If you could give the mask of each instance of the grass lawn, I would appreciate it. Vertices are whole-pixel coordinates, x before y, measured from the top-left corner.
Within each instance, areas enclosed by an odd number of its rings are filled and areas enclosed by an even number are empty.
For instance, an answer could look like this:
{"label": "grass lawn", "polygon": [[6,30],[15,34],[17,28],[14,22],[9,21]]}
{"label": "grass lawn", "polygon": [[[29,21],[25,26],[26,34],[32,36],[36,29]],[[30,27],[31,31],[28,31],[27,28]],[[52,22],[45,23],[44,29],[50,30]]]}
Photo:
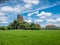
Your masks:
{"label": "grass lawn", "polygon": [[0,34],[0,45],[60,45],[60,30],[36,30],[38,31],[34,30],[10,30],[2,31],[1,29]]}

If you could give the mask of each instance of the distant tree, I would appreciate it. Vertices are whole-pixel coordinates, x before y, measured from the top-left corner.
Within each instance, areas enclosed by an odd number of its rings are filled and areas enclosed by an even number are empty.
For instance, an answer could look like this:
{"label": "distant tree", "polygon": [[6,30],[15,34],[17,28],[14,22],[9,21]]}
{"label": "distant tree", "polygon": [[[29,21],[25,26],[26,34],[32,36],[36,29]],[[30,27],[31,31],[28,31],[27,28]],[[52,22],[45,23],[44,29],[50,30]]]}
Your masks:
{"label": "distant tree", "polygon": [[40,30],[41,28],[42,27],[38,24],[35,24],[36,28],[36,30]]}
{"label": "distant tree", "polygon": [[0,26],[0,30],[7,30],[7,26]]}
{"label": "distant tree", "polygon": [[30,29],[30,24],[26,22],[24,22],[23,25],[23,29],[26,29],[24,30]]}
{"label": "distant tree", "polygon": [[8,29],[17,29],[17,20],[14,20],[13,22],[8,25]]}
{"label": "distant tree", "polygon": [[41,28],[39,24],[37,24],[31,23],[30,28],[32,30],[40,30],[40,28]]}

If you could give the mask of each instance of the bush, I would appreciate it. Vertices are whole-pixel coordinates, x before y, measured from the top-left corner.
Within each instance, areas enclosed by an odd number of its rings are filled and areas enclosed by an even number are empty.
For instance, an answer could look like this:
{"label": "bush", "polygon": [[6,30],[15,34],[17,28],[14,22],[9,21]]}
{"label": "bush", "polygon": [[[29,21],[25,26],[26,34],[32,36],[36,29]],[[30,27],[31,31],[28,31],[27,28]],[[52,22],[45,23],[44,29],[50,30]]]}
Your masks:
{"label": "bush", "polygon": [[7,26],[0,26],[0,30],[7,30],[8,29]]}

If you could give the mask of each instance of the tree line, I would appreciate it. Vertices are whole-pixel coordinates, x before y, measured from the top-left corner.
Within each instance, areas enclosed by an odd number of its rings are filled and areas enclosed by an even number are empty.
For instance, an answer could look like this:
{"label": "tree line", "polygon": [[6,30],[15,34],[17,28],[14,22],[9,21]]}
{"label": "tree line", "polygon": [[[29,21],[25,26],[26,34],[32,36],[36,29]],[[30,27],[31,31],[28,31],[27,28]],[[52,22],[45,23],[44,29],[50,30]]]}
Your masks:
{"label": "tree line", "polygon": [[32,24],[25,22],[20,22],[19,20],[15,20],[7,26],[0,26],[0,30],[13,30],[17,29],[30,30],[40,30],[41,28],[42,27],[38,24],[30,23]]}
{"label": "tree line", "polygon": [[56,25],[48,25],[44,28],[40,28],[42,27],[38,24],[32,23],[34,22],[30,23],[25,22],[23,16],[19,15],[18,15],[16,20],[15,20],[12,22],[7,26],[0,26],[0,30],[15,30],[19,29],[26,30],[46,30],[44,29],[49,30],[58,30],[56,29],[60,30],[60,28],[55,26]]}

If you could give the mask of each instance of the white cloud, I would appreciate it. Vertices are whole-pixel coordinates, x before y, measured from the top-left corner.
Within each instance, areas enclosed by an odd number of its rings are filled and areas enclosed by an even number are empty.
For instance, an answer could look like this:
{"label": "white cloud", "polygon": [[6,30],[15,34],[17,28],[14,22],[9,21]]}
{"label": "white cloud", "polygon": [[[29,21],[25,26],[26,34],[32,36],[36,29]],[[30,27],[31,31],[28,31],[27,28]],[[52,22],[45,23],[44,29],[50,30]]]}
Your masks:
{"label": "white cloud", "polygon": [[25,2],[23,3],[31,4],[35,4],[35,5],[40,3],[39,0],[22,0]]}
{"label": "white cloud", "polygon": [[0,17],[0,23],[7,23],[7,17],[3,16],[4,17]]}
{"label": "white cloud", "polygon": [[[39,7],[32,10],[25,11],[24,13],[31,12],[32,12],[45,9],[50,8],[55,6],[60,5],[60,1],[56,1],[55,3],[51,4],[52,3],[47,0],[40,0],[39,3],[40,3]],[[27,0],[26,2],[28,2]],[[32,6],[32,8],[33,8],[33,7]]]}
{"label": "white cloud", "polygon": [[17,5],[14,7],[8,6],[4,6],[0,8],[0,11],[5,12],[20,12],[20,7],[21,6]]}
{"label": "white cloud", "polygon": [[40,12],[38,11],[33,12],[36,14],[37,14]]}
{"label": "white cloud", "polygon": [[6,14],[7,13],[0,12],[0,16],[2,16]]}
{"label": "white cloud", "polygon": [[7,23],[7,17],[4,15],[7,13],[1,12],[0,13],[0,23]]}
{"label": "white cloud", "polygon": [[32,21],[31,17],[27,17],[29,18],[25,19],[26,22],[31,23]]}
{"label": "white cloud", "polygon": [[27,17],[28,16],[33,16],[31,15],[35,14],[41,18],[51,17],[52,15],[52,13],[50,12],[46,12],[42,11],[40,14],[39,11],[34,11],[36,12],[28,13]]}
{"label": "white cloud", "polygon": [[41,19],[37,19],[33,22],[40,23],[38,22],[43,22],[43,20]]}
{"label": "white cloud", "polygon": [[28,13],[27,17],[28,16],[32,16],[34,14],[38,14],[40,12],[38,11],[34,11],[36,12]]}
{"label": "white cloud", "polygon": [[60,23],[58,23],[54,24],[58,27],[60,27]]}
{"label": "white cloud", "polygon": [[31,4],[27,4],[23,6],[26,8],[31,8]]}
{"label": "white cloud", "polygon": [[3,11],[7,11],[6,12],[10,11],[10,12],[14,9],[12,7],[8,6],[4,6],[0,9]]}
{"label": "white cloud", "polygon": [[57,20],[55,21],[60,22],[60,18],[59,17],[55,19]]}
{"label": "white cloud", "polygon": [[57,17],[56,20],[56,24],[55,25],[59,27],[60,27],[60,17]]}
{"label": "white cloud", "polygon": [[[24,9],[26,8],[27,11],[33,8],[32,7],[33,5],[38,5],[40,2],[39,0],[23,0],[24,3],[25,3],[24,6],[23,5]],[[27,10],[27,9],[29,9]]]}
{"label": "white cloud", "polygon": [[28,15],[29,17],[33,15],[35,13],[28,13],[27,17]]}
{"label": "white cloud", "polygon": [[26,22],[31,23],[32,21],[30,18],[29,20],[25,20]]}
{"label": "white cloud", "polygon": [[[16,4],[17,2],[21,7],[20,9],[15,9],[15,10],[20,10],[22,8],[22,10],[21,11],[24,10],[22,13],[26,13],[26,12],[33,12],[38,10],[47,9],[47,8],[53,7],[60,4],[60,1],[57,1],[56,3],[51,4],[51,2],[49,2],[48,0],[18,0],[18,1],[17,0],[11,0],[10,3],[14,3],[12,5]],[[24,1],[21,4],[20,1]],[[32,7],[36,5],[36,8]],[[30,11],[30,8],[32,8]],[[38,4],[40,4],[39,6]],[[33,8],[35,8],[33,9]],[[22,6],[21,5],[22,5]],[[37,5],[38,5],[38,6]],[[26,10],[25,10],[26,9]],[[27,10],[28,9],[28,10]]]}
{"label": "white cloud", "polygon": [[52,23],[59,23],[60,22],[60,18],[59,17],[55,19],[51,18],[53,19],[48,19],[46,20],[49,24],[49,22]]}
{"label": "white cloud", "polygon": [[[36,19],[32,22],[36,23],[43,22],[47,17],[51,17],[52,15],[52,13],[48,12],[41,11],[43,12],[39,13],[39,11],[34,11],[36,12],[28,13],[27,17],[28,16],[29,17],[35,14],[36,14],[36,16],[40,17],[40,19]],[[50,19],[48,20],[47,21],[47,22],[51,22],[54,21]],[[31,21],[30,19],[29,21]],[[44,19],[41,19],[42,18]]]}
{"label": "white cloud", "polygon": [[58,17],[54,19],[53,18],[51,19],[46,19],[46,24],[51,24],[55,25],[59,27],[60,25],[60,18]]}
{"label": "white cloud", "polygon": [[41,17],[39,18],[44,18],[49,17],[53,14],[49,12],[46,12],[42,11],[42,12],[37,14],[37,16]]}
{"label": "white cloud", "polygon": [[46,21],[49,23],[55,23],[56,21],[56,19],[47,19]]}

